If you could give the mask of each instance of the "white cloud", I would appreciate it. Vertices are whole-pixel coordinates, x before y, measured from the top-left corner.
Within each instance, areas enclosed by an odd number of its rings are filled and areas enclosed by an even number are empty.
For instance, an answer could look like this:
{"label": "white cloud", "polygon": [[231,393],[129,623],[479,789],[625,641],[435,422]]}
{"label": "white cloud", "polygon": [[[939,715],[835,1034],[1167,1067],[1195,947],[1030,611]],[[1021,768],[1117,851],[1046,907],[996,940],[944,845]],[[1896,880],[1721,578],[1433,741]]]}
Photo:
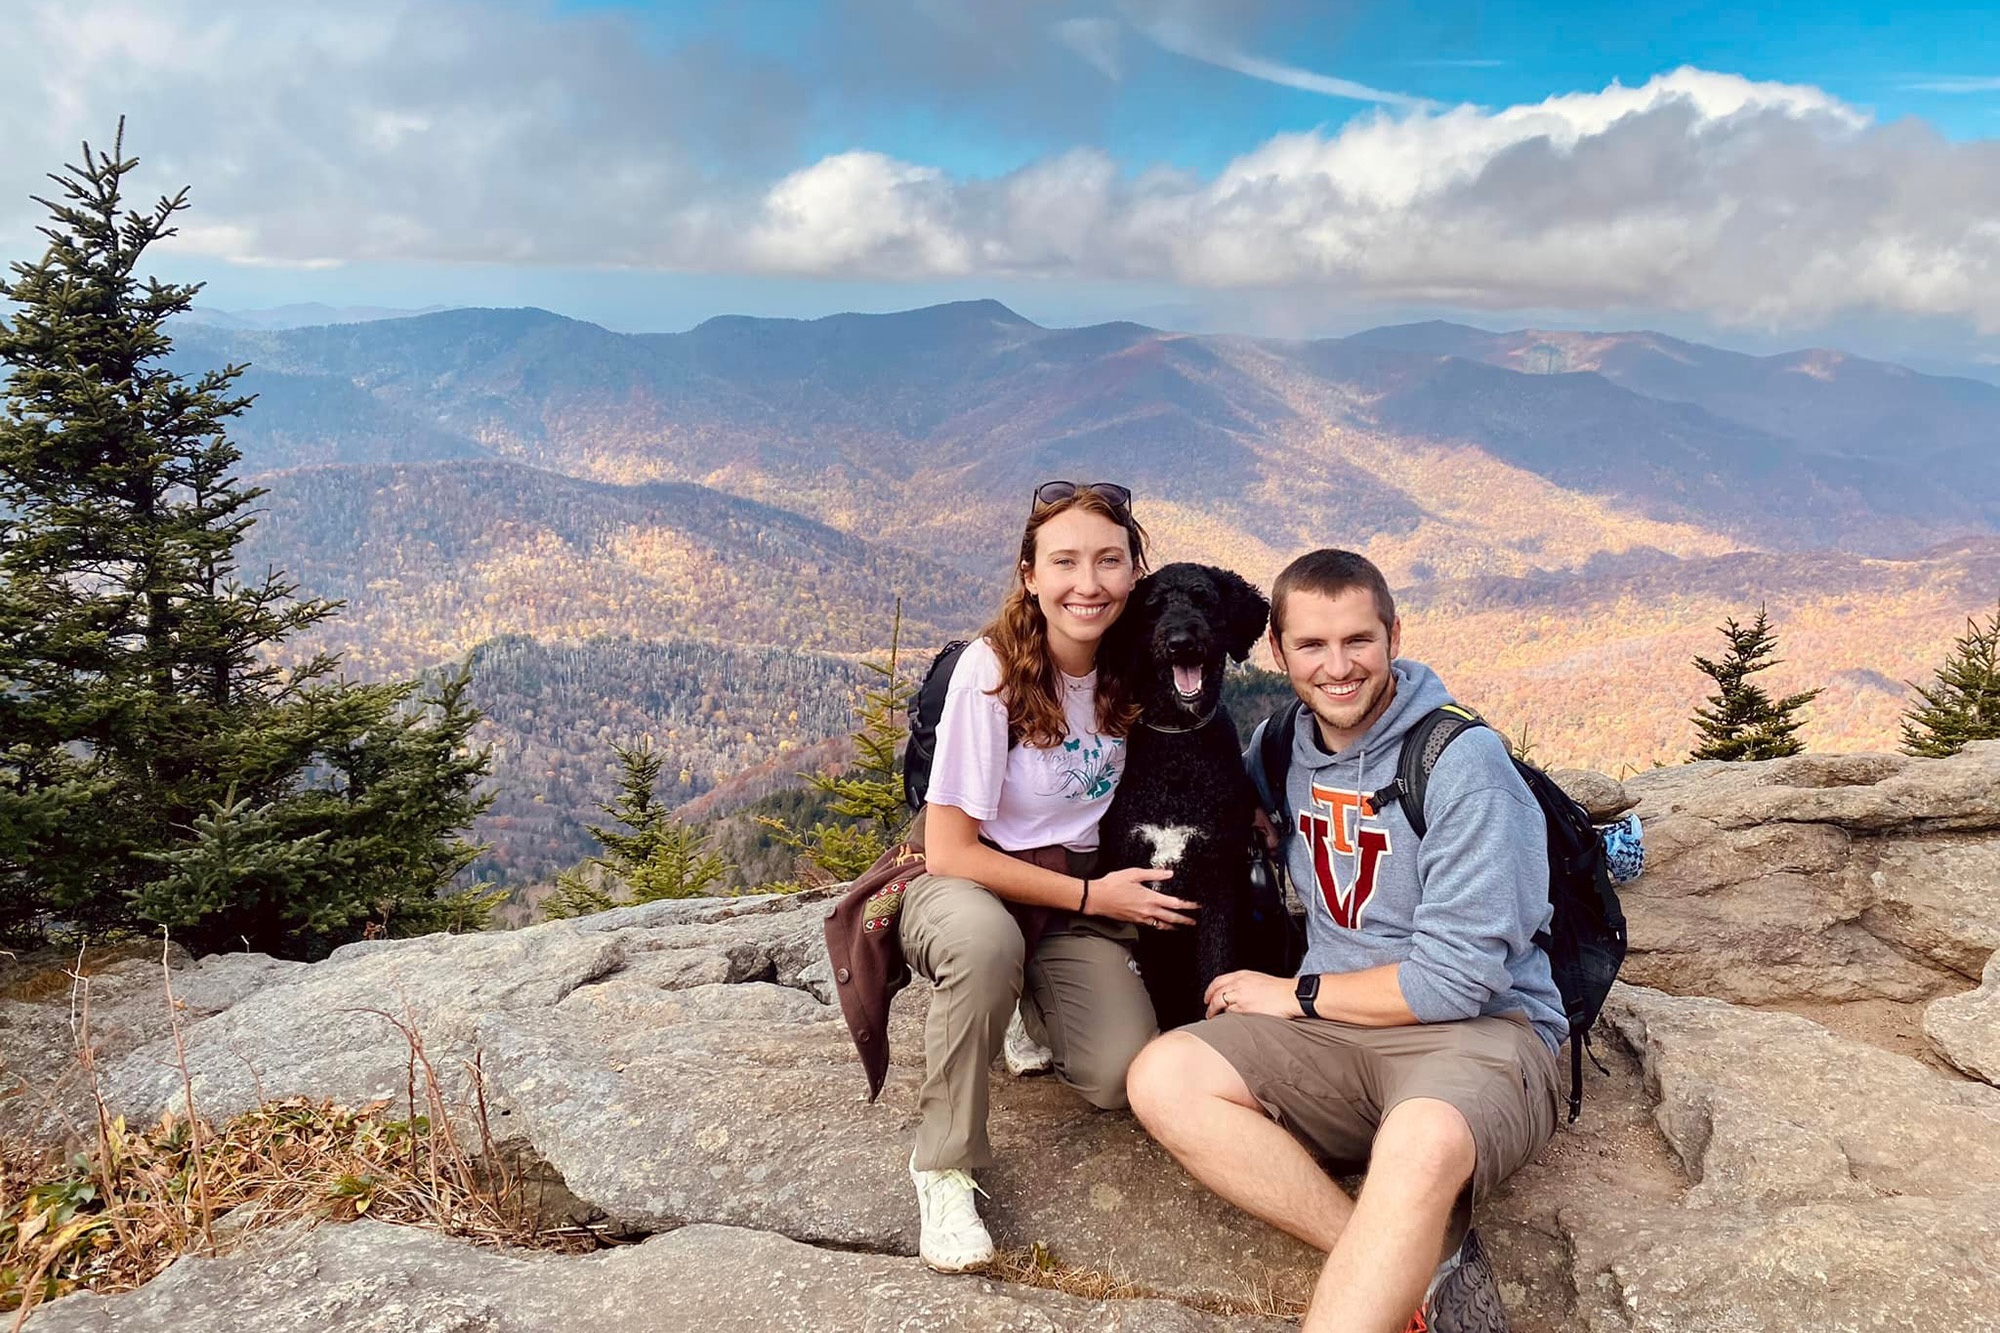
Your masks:
{"label": "white cloud", "polygon": [[84,135],[105,140],[120,110],[132,113],[128,143],[157,187],[195,186],[183,247],[241,263],[432,262],[610,266],[909,280],[1020,276],[1112,280],[1496,309],[1683,311],[1718,320],[1795,327],[1868,312],[1969,318],[2000,332],[2000,142],[1951,142],[1909,118],[1885,125],[1820,90],[1693,69],[1508,108],[1379,108],[1337,129],[1275,136],[1206,177],[1116,161],[1094,147],[1058,153],[999,179],[968,179],[858,146],[812,161],[736,147],[767,90],[715,52],[655,52],[616,19],[558,15],[524,1],[471,7],[452,0],[295,0],[273,16],[253,0],[34,0],[0,38],[0,251],[28,249],[37,212],[24,199]]}
{"label": "white cloud", "polygon": [[[996,182],[923,180],[929,225],[956,228],[961,245],[930,233],[924,248],[953,258],[930,272],[961,274],[960,254],[978,271],[1167,280],[1208,288],[1303,288],[1372,299],[1495,308],[1662,309],[1698,313],[1720,321],[1797,326],[1864,311],[1967,317],[2000,329],[2000,142],[1953,144],[1908,121],[1885,127],[1821,91],[1684,68],[1634,88],[1619,86],[1518,107],[1371,115],[1334,132],[1279,135],[1204,181],[1169,172],[1124,179],[1102,154],[1072,154]],[[814,260],[810,244],[789,253],[794,270],[911,275],[905,245],[875,264],[844,241]],[[794,236],[852,237],[855,225],[835,209],[822,227],[809,212],[790,216]]]}
{"label": "white cloud", "polygon": [[760,217],[745,239],[742,256],[758,270],[794,273],[866,272],[881,277],[959,275],[971,271],[970,239],[955,222],[955,195],[940,171],[898,162],[879,153],[853,151],[830,156],[777,182],[764,197]]}

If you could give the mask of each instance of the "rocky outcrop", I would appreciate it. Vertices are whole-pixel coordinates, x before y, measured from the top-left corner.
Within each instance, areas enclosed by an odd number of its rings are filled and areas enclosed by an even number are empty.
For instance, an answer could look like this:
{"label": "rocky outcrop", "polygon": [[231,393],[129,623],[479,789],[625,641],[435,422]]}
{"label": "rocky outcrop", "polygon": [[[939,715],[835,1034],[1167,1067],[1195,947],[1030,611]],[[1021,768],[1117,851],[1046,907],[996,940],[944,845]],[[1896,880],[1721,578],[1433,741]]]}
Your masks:
{"label": "rocky outcrop", "polygon": [[1979,743],[1950,759],[1923,760],[1891,755],[1810,756],[1748,764],[1702,763],[1641,773],[1625,780],[1646,830],[1647,873],[1623,892],[1632,936],[1624,977],[1639,984],[1751,1004],[1878,999],[1912,1002],[1958,993],[1973,983],[2000,942],[2000,915],[1993,903],[2000,865],[2000,741]]}
{"label": "rocky outcrop", "polygon": [[[360,943],[268,983],[182,1033],[196,1109],[210,1118],[290,1095],[401,1103],[411,1094],[413,1032],[452,1105],[471,1107],[470,1065],[477,1055],[492,1131],[512,1151],[540,1163],[617,1231],[641,1235],[703,1221],[759,1229],[813,1243],[914,1255],[917,1218],[906,1170],[922,1047],[923,987],[899,996],[891,1024],[895,1065],[879,1102],[870,1105],[844,1023],[823,989],[822,903],[766,897],[657,903],[515,932]],[[984,1178],[996,1201],[986,1210],[1003,1245],[1051,1244],[1066,1262],[1102,1269],[1150,1290],[1187,1297],[1235,1299],[1273,1284],[1296,1296],[1308,1291],[1316,1257],[1197,1188],[1125,1116],[1094,1113],[1050,1080],[1003,1081],[990,1125],[1002,1162]],[[161,1038],[102,1064],[101,1088],[112,1111],[136,1122],[185,1107],[182,1074],[171,1038]]]}
{"label": "rocky outcrop", "polygon": [[433,1234],[366,1221],[273,1236],[229,1258],[185,1258],[139,1292],[106,1299],[80,1294],[31,1316],[33,1333],[160,1333],[165,1330],[230,1330],[234,1333],[528,1333],[587,1327],[598,1333],[767,1333],[771,1330],[835,1329],[857,1333],[898,1333],[902,1330],[979,1329],[999,1333],[1275,1333],[1287,1326],[1272,1320],[1219,1318],[1159,1299],[1094,1302],[1017,1285],[933,1275],[916,1260],[826,1251],[763,1232],[699,1224],[631,1246],[575,1258],[529,1253],[498,1253]]}
{"label": "rocky outcrop", "polygon": [[120,956],[89,973],[87,989],[54,968],[41,973],[42,984],[31,988],[37,1000],[0,999],[0,1134],[49,1137],[90,1124],[89,1091],[76,1055],[79,1041],[87,1040],[100,1065],[111,1065],[138,1049],[165,1042],[171,1031],[165,973],[171,973],[172,999],[184,1025],[224,1012],[274,980],[299,974],[307,965],[252,953],[217,955],[195,962],[176,946],[121,950]]}
{"label": "rocky outcrop", "polygon": [[1597,1333],[1726,1329],[2000,1329],[2000,1090],[1939,1075],[1911,1059],[1836,1038],[1818,1025],[1790,1015],[1752,1012],[1719,1001],[1620,987],[1607,1009],[1608,1022],[1640,1053],[1659,1128],[1694,1184],[1675,1206],[1636,1206],[1629,1200],[1584,1200],[1562,1210],[1563,1229],[1574,1250],[1580,1315]]}
{"label": "rocky outcrop", "polygon": [[1929,1005],[1924,1016],[1924,1032],[1938,1052],[1953,1066],[1990,1084],[2000,1085],[2000,951],[1996,951],[1988,960],[1980,987],[1971,992],[1938,1000]]}
{"label": "rocky outcrop", "polygon": [[[229,1258],[184,1261],[140,1293],[71,1298],[32,1317],[29,1329],[235,1326],[503,1329],[534,1326],[558,1296],[606,1327],[1216,1328],[1196,1307],[1308,1291],[1319,1258],[1199,1189],[1123,1115],[1093,1113],[1054,1082],[995,1075],[989,1219],[1003,1247],[1045,1243],[1059,1259],[1188,1304],[1071,1304],[1036,1290],[930,1277],[914,1264],[916,1213],[905,1171],[920,1069],[924,987],[907,990],[892,1011],[890,1080],[872,1105],[830,992],[816,901],[756,898],[655,904],[505,934],[364,943],[308,968],[242,956],[175,970],[196,1107],[210,1117],[293,1093],[355,1101],[408,1096],[413,1032],[450,1097],[467,1103],[475,1060],[495,1134],[591,1212],[644,1244],[593,1257],[499,1254],[375,1224],[324,1230]],[[1636,796],[1652,864],[1626,893],[1634,953],[1603,1030],[1612,1076],[1590,1076],[1583,1120],[1491,1199],[1481,1218],[1518,1333],[2000,1327],[2000,1090],[1991,1087],[2000,883],[2000,743],[1940,762],[1865,755],[1664,770],[1598,792],[1611,805]],[[101,1083],[114,1111],[144,1119],[184,1099],[152,960],[92,983]],[[1965,1077],[1758,1004],[1837,1007],[1846,1000],[1903,1005]],[[0,1011],[0,1048],[29,1032],[67,1033],[67,1007],[16,1003]],[[44,1134],[62,1127],[61,1106],[38,1114]]]}
{"label": "rocky outcrop", "polygon": [[1612,777],[1591,770],[1573,769],[1550,770],[1550,776],[1564,792],[1581,805],[1594,823],[1609,823],[1625,813],[1638,803],[1638,797],[1631,795],[1622,783]]}

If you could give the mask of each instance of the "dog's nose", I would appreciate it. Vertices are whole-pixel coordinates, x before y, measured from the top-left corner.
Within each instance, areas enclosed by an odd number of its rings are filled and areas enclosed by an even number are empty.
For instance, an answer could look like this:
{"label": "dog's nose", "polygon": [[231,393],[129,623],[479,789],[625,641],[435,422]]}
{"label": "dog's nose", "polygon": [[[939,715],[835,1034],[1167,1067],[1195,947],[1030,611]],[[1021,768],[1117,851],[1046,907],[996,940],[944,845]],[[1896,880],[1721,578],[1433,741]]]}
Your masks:
{"label": "dog's nose", "polygon": [[1189,630],[1172,630],[1165,636],[1164,647],[1171,652],[1192,651],[1198,650],[1199,645],[1196,636]]}

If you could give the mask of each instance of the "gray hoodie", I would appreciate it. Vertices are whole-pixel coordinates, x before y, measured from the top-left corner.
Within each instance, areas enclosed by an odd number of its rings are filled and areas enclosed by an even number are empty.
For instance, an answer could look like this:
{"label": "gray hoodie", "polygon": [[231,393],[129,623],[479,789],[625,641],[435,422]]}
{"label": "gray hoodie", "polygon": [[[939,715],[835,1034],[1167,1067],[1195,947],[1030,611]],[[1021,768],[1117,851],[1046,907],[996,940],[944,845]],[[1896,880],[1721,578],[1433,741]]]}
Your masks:
{"label": "gray hoodie", "polygon": [[1417,720],[1452,699],[1435,673],[1420,663],[1400,659],[1391,664],[1397,684],[1391,705],[1362,738],[1335,756],[1326,753],[1308,711],[1300,716],[1286,796],[1295,821],[1286,845],[1290,875],[1307,907],[1308,945],[1303,972],[1345,973],[1396,962],[1402,998],[1422,1022],[1460,1020],[1483,1014],[1522,1012],[1553,1050],[1568,1036],[1568,1025],[1547,957],[1531,939],[1550,922],[1545,821],[1539,807],[1512,765],[1503,739],[1490,728],[1472,728],[1450,743],[1431,773],[1425,811],[1429,827],[1419,842],[1400,801],[1372,814],[1361,813],[1359,797],[1387,788],[1396,777],[1402,738]]}

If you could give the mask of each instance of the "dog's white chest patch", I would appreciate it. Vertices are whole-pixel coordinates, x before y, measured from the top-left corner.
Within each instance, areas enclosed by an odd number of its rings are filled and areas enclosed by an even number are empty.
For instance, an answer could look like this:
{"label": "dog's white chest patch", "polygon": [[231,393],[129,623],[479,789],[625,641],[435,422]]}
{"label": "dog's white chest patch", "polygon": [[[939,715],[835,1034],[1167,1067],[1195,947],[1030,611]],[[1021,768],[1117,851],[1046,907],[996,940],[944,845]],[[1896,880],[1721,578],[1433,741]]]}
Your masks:
{"label": "dog's white chest patch", "polygon": [[1177,865],[1198,835],[1198,830],[1191,826],[1169,826],[1143,825],[1136,828],[1136,833],[1148,843],[1152,850],[1151,863],[1154,868],[1171,868]]}

